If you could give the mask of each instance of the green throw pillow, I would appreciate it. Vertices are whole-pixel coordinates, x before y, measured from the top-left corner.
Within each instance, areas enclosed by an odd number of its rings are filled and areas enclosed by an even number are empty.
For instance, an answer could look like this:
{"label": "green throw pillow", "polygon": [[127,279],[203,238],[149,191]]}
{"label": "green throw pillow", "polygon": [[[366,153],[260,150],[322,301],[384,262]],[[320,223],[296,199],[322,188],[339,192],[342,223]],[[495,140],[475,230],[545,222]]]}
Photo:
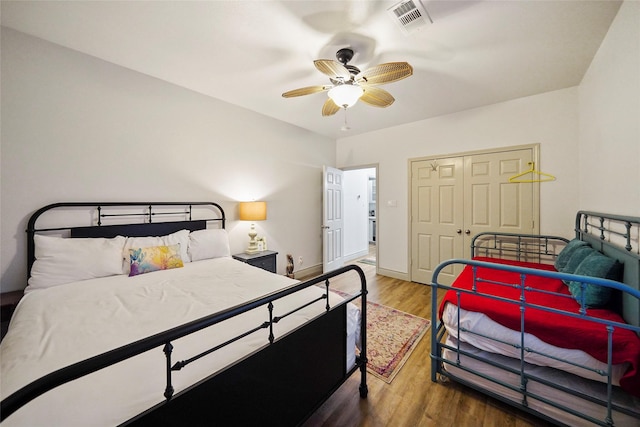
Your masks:
{"label": "green throw pillow", "polygon": [[[622,279],[622,273],[623,265],[616,260],[595,251],[584,259],[575,270],[574,274],[618,281]],[[590,284],[586,284],[584,295],[584,302],[587,307],[600,307],[604,306],[608,303],[611,296],[612,288]],[[568,286],[571,293],[579,303],[581,300],[581,282],[577,281],[569,281]]]}
{"label": "green throw pillow", "polygon": [[589,256],[598,252],[590,246],[579,246],[572,252],[571,256],[561,272],[571,274],[575,274],[575,271],[580,264]]}
{"label": "green throw pillow", "polygon": [[564,271],[563,269],[565,268],[575,250],[581,247],[589,247],[589,243],[577,239],[573,239],[564,247],[558,255],[555,261],[554,265],[557,271]]}

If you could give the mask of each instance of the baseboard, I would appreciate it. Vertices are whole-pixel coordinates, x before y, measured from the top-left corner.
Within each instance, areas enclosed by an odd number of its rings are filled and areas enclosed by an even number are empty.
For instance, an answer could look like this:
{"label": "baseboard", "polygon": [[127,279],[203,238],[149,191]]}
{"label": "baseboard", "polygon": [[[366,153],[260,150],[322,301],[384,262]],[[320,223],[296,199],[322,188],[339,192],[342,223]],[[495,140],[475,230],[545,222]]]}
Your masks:
{"label": "baseboard", "polygon": [[299,280],[303,280],[318,276],[322,274],[323,270],[323,264],[317,264],[319,265],[312,266],[305,269],[294,271],[294,275],[295,279]]}
{"label": "baseboard", "polygon": [[359,252],[347,255],[345,255],[343,259],[345,264],[349,262],[366,256],[370,254],[369,253],[368,249]]}
{"label": "baseboard", "polygon": [[404,273],[392,270],[385,269],[378,267],[376,273],[377,271],[377,274],[397,279],[406,281],[410,281],[410,278],[408,273]]}
{"label": "baseboard", "polygon": [[[298,280],[305,280],[323,274],[323,268],[322,264],[317,264],[319,265],[312,266],[305,269],[294,271],[295,278]],[[376,273],[380,275],[406,281],[410,281],[409,274],[377,267]]]}

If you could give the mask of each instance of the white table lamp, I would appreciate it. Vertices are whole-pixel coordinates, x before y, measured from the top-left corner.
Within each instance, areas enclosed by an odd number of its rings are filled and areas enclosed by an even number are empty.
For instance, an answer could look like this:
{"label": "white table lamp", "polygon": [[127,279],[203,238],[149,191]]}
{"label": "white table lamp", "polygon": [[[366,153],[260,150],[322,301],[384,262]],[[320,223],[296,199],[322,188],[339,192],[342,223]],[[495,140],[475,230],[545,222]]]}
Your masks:
{"label": "white table lamp", "polygon": [[257,235],[254,222],[259,221],[266,220],[266,202],[253,201],[255,202],[239,202],[239,219],[245,221],[252,221],[250,231],[248,234],[250,238],[249,245],[245,252],[248,254],[253,254],[259,252],[256,240]]}

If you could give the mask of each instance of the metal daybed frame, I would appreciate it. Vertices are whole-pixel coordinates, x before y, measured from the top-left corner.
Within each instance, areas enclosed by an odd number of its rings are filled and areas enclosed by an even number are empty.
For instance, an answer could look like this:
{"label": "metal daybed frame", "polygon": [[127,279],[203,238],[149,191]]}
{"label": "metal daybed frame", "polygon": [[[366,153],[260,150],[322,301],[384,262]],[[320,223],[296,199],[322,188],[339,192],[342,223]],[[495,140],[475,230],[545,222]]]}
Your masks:
{"label": "metal daybed frame", "polygon": [[[562,425],[614,425],[616,416],[621,416],[632,425],[640,425],[640,401],[622,392],[628,403],[624,407],[617,404],[613,396],[622,391],[611,385],[611,342],[609,341],[607,372],[598,372],[605,378],[600,397],[579,392],[572,387],[558,384],[553,380],[546,380],[532,373],[524,360],[525,352],[531,351],[524,344],[524,311],[532,307],[540,308],[527,302],[523,291],[521,300],[508,302],[517,305],[521,314],[520,345],[511,343],[519,352],[521,358],[489,362],[467,347],[445,343],[448,334],[439,316],[439,301],[446,291],[453,289],[462,293],[467,292],[487,299],[488,304],[499,299],[505,301],[489,294],[479,294],[474,285],[482,280],[476,277],[475,270],[481,267],[519,273],[520,283],[498,283],[523,290],[526,275],[533,275],[564,280],[578,280],[585,283],[612,288],[617,296],[615,306],[628,324],[614,323],[599,319],[593,321],[603,324],[612,333],[617,328],[629,329],[640,336],[640,218],[581,211],[576,214],[575,228],[576,238],[588,242],[595,249],[624,264],[623,283],[591,277],[470,260],[455,259],[441,263],[434,272],[432,283],[432,323],[437,326],[432,328],[431,369],[431,380],[445,382],[451,379],[540,417],[552,423]],[[560,250],[567,244],[567,239],[549,236],[483,233],[474,237],[471,247],[473,257],[477,256],[499,258],[547,264],[552,264]],[[442,269],[455,264],[474,267],[472,290],[466,290],[438,283],[438,275]],[[565,393],[590,406],[597,408],[598,416],[593,415],[532,390],[531,385],[536,383],[560,393]],[[507,382],[498,378],[498,371],[507,372],[518,381]],[[464,358],[469,361],[467,365],[480,361],[483,368],[465,367]],[[546,307],[546,312],[569,315],[565,312]],[[579,316],[585,319],[594,319],[583,309]],[[470,331],[460,327],[458,322],[458,333],[463,332],[475,334],[480,331]],[[451,355],[447,358],[442,355],[447,352]],[[534,399],[538,405],[532,409]]]}
{"label": "metal daybed frame", "polygon": [[[166,359],[166,388],[157,392],[167,400],[127,421],[123,425],[175,426],[180,425],[257,425],[261,424],[294,425],[302,423],[354,372],[360,371],[360,397],[367,397],[366,363],[366,280],[363,272],[358,266],[348,266],[279,291],[132,343],[53,372],[31,383],[1,401],[0,422],[30,401],[47,392],[54,392],[56,387],[150,350],[163,351]],[[207,228],[207,224],[224,229],[226,218],[222,206],[211,202],[108,202],[104,203],[58,203],[46,206],[35,212],[28,221],[28,262],[29,272],[35,259],[34,238],[35,233],[64,232],[70,237],[161,236],[185,229],[192,231]],[[171,360],[173,341],[221,322],[260,306],[269,307],[262,325],[247,325],[247,332],[210,350],[207,354],[259,330],[271,330],[269,338],[262,349],[183,391],[174,394],[171,377],[173,372],[183,367]],[[360,353],[353,368],[347,371],[346,354],[346,303],[361,297]],[[273,306],[277,306],[278,299],[317,284],[324,284],[325,292],[321,297],[278,318],[273,316]],[[326,304],[323,314],[281,337],[273,337],[273,325],[283,318],[311,304]],[[361,285],[360,291],[330,308],[327,297],[331,279],[349,272],[358,274]],[[45,213],[57,218],[51,211],[64,212],[63,221],[79,220],[90,226],[45,226],[36,229],[36,222]]]}

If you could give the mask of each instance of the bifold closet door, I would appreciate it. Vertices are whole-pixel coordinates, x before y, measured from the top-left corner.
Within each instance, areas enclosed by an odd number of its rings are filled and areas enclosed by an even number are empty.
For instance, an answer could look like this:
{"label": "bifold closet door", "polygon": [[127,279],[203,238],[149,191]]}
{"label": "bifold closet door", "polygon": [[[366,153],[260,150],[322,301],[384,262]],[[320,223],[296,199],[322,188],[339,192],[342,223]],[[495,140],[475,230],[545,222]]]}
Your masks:
{"label": "bifold closet door", "polygon": [[[509,183],[509,177],[526,170],[529,162],[533,160],[533,148],[518,149],[411,162],[411,281],[428,284],[437,265],[443,261],[454,258],[470,258],[470,242],[474,235],[487,231],[533,234],[537,234],[538,225],[534,192],[539,191],[537,184]],[[440,273],[440,283],[450,284],[460,271],[449,266]]]}
{"label": "bifold closet door", "polygon": [[[537,225],[534,221],[534,199],[533,195],[534,183],[510,183],[508,178],[529,169],[528,163],[533,161],[532,149],[517,150],[465,156],[464,161],[464,188],[465,198],[464,227],[465,247],[470,248],[471,240],[474,235],[487,231],[522,234],[536,234]],[[464,253],[465,257],[469,257],[471,253]]]}
{"label": "bifold closet door", "polygon": [[[442,260],[460,257],[463,251],[464,240],[461,235],[464,221],[464,182],[463,157],[453,157],[428,161],[422,161],[412,162],[412,184],[411,195],[412,199],[411,228],[412,232],[411,273],[412,281],[426,284],[430,282],[433,271]],[[443,271],[443,275],[452,279],[456,272],[451,267]]]}

